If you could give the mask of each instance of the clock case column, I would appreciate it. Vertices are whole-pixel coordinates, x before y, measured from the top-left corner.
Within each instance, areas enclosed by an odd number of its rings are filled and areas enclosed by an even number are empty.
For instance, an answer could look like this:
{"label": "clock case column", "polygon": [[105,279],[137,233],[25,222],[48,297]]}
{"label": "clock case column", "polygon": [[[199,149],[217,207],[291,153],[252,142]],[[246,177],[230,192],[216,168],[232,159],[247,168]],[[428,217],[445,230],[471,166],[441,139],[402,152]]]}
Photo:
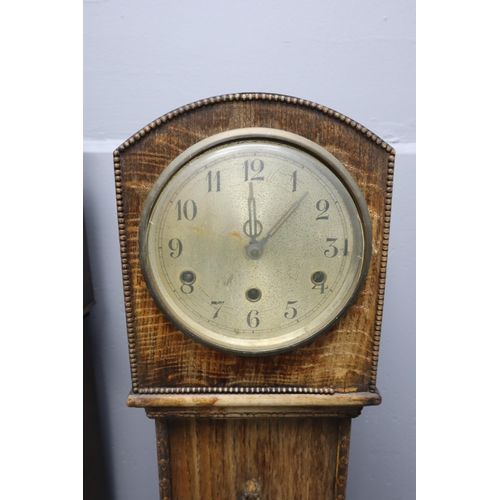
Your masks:
{"label": "clock case column", "polygon": [[306,498],[321,498],[327,500],[344,500],[346,495],[351,419],[359,415],[364,405],[380,404],[380,395],[370,393],[351,395],[228,395],[187,395],[129,396],[129,406],[145,407],[147,416],[156,420],[160,500],[216,499],[223,500],[250,500],[254,499],[299,500]]}

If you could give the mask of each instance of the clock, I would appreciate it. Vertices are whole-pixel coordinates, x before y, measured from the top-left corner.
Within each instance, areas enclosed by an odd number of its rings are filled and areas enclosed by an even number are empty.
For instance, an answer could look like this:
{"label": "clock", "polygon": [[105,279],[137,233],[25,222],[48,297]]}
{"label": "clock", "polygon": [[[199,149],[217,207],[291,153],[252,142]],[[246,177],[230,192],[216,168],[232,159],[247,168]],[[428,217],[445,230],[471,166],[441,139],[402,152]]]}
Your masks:
{"label": "clock", "polygon": [[298,134],[271,128],[249,127],[215,134],[191,146],[166,166],[149,193],[142,212],[139,230],[140,260],[143,275],[152,296],[163,313],[182,331],[196,340],[213,348],[241,355],[268,355],[293,349],[309,341],[335,324],[355,299],[366,276],[371,256],[371,224],[366,203],[357,184],[342,163],[324,148]]}
{"label": "clock", "polygon": [[132,387],[126,405],[144,409],[148,417],[155,420],[160,498],[164,500],[271,498],[278,500],[313,498],[345,500],[351,423],[364,407],[382,402],[376,384],[384,303],[395,158],[395,150],[361,124],[332,109],[301,98],[268,93],[237,93],[206,98],[170,111],[144,126],[115,150],[114,161],[119,240]]}

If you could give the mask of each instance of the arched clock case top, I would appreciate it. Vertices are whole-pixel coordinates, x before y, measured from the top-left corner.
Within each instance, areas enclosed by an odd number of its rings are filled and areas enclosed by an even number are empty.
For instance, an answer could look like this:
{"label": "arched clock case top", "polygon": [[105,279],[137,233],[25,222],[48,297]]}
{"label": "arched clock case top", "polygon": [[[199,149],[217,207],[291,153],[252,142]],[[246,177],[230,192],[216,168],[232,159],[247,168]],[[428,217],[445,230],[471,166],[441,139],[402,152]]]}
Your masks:
{"label": "arched clock case top", "polygon": [[[224,95],[198,101],[161,116],[128,139],[114,153],[115,177],[126,316],[133,390],[128,403],[133,406],[164,406],[164,402],[153,402],[155,395],[280,395],[318,397],[344,397],[348,407],[350,394],[364,397],[365,404],[376,404],[381,401],[376,388],[376,378],[385,286],[395,150],[360,124],[329,108],[306,100],[276,94],[242,93]],[[241,357],[233,353],[221,352],[194,340],[185,334],[163,314],[147,288],[140,266],[139,229],[141,216],[149,193],[166,168],[184,151],[213,136],[228,133],[238,129],[259,129],[276,130],[278,135],[292,134],[313,142],[339,160],[354,181],[366,201],[366,213],[371,221],[371,260],[363,272],[366,276],[358,295],[339,321],[311,341],[290,351],[268,356]],[[152,397],[149,403],[140,397]]]}

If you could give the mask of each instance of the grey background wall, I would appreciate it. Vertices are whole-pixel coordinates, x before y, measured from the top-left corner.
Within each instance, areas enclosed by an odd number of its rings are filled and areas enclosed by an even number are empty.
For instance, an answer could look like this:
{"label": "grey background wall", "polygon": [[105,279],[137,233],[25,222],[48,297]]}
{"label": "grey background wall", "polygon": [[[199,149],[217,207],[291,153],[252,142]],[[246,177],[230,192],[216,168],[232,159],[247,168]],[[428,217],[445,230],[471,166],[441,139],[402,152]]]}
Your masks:
{"label": "grey background wall", "polygon": [[84,210],[96,303],[87,321],[95,363],[98,394],[114,500],[158,499],[154,424],[142,410],[126,408],[125,401],[130,384],[113,177],[112,151],[140,128],[170,110],[205,97],[234,92],[252,91],[281,93],[301,97],[328,106],[356,120],[391,144],[397,150],[389,262],[378,383],[383,399],[382,406],[367,408],[353,423],[348,488],[348,500],[407,500],[415,497],[415,6],[413,0],[344,1],[254,0],[182,1],[84,0]]}

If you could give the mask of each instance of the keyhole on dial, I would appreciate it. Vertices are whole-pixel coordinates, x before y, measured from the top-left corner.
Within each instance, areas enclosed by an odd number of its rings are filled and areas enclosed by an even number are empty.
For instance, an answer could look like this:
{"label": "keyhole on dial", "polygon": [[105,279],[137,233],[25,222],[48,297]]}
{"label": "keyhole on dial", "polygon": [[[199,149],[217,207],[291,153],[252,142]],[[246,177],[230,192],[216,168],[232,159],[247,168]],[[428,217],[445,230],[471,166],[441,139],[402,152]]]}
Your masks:
{"label": "keyhole on dial", "polygon": [[311,281],[316,285],[319,285],[325,283],[326,279],[326,273],[322,271],[317,271],[313,273],[311,277]]}
{"label": "keyhole on dial", "polygon": [[245,294],[248,301],[255,302],[259,300],[261,300],[260,299],[262,295],[261,291],[257,288],[251,288],[247,290]]}
{"label": "keyhole on dial", "polygon": [[180,276],[180,280],[185,284],[192,284],[196,281],[196,276],[194,272],[189,270],[186,270],[182,272]]}

